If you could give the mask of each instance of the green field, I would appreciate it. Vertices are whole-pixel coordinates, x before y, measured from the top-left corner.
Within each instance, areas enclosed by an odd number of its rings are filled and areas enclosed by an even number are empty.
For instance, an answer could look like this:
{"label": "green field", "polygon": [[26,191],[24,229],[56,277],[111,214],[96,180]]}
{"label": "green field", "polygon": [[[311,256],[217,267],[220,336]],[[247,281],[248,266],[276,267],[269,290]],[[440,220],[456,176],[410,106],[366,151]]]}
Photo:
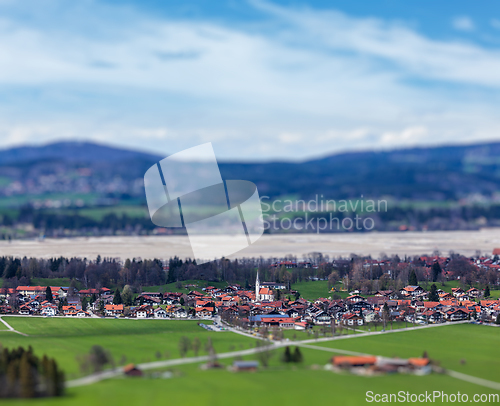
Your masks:
{"label": "green field", "polygon": [[[174,376],[168,379],[156,377],[148,370],[143,378],[116,378],[91,385],[68,389],[66,398],[1,401],[6,405],[152,405],[170,403],[185,405],[254,405],[262,403],[295,405],[332,403],[346,405],[364,404],[367,390],[376,393],[395,393],[402,391],[416,394],[437,390],[451,394],[459,392],[468,394],[497,393],[493,390],[440,374],[421,376],[395,374],[367,377],[335,373],[322,369],[335,353],[335,348],[379,355],[404,357],[421,356],[424,351],[447,368],[500,383],[498,336],[500,329],[484,326],[461,324],[362,337],[314,343],[318,349],[302,348],[304,362],[299,365],[284,365],[280,359],[283,349],[274,350],[267,369],[261,369],[256,373],[234,373],[225,369],[203,371],[196,363],[167,368]],[[23,337],[11,332],[0,332],[0,341],[7,347],[32,345],[38,354],[46,353],[56,358],[71,377],[79,374],[74,355],[86,352],[92,344],[99,344],[110,350],[116,360],[125,354],[128,362],[156,361],[155,351],[162,351],[162,359],[179,357],[177,346],[180,336],[199,337],[203,344],[210,336],[218,353],[254,347],[256,340],[229,332],[208,332],[190,321],[154,320],[76,319],[4,317],[14,328],[31,336]],[[221,359],[221,365],[230,366],[233,359]],[[247,355],[243,359],[258,359],[258,355]],[[304,334],[297,338],[311,338]],[[195,355],[190,351],[187,356]]]}
{"label": "green field", "polygon": [[369,336],[316,344],[320,346],[386,356],[395,356],[403,358],[420,356],[426,351],[429,357],[439,361],[443,367],[482,378],[500,382],[500,346],[498,345],[500,337],[500,328],[467,324],[457,324],[428,328],[412,329],[391,334]]}
{"label": "green field", "polygon": [[114,214],[120,217],[125,214],[129,217],[139,218],[143,218],[148,217],[148,212],[147,207],[143,206],[121,205],[106,207],[94,207],[86,208],[75,210],[69,209],[63,210],[59,210],[58,213],[63,214],[76,214],[90,218],[97,221],[101,221],[106,215],[110,214]]}
{"label": "green field", "polygon": [[[214,282],[202,280],[188,280],[184,281],[181,281],[182,287],[176,288],[177,282],[168,284],[152,286],[143,286],[142,289],[145,292],[173,292],[188,293],[191,291],[195,290],[203,293],[202,289],[209,286],[213,286],[217,288],[224,288],[228,286],[228,282]],[[195,285],[197,286],[190,287],[186,289],[185,286],[187,285]]]}
{"label": "green field", "polygon": [[302,281],[304,282],[299,282],[292,284],[292,289],[298,291],[303,298],[310,300],[314,300],[320,297],[325,297],[331,296],[328,287],[328,281],[307,281],[309,282]]}
{"label": "green field", "polygon": [[[80,354],[87,353],[92,346],[97,344],[109,350],[117,363],[126,356],[126,362],[143,363],[159,359],[179,358],[178,344],[180,337],[184,335],[191,338],[198,337],[202,343],[202,348],[210,336],[217,353],[249,348],[255,344],[253,339],[227,332],[214,332],[208,331],[198,326],[196,321],[160,320],[108,319],[90,319],[9,317],[3,316],[5,320],[15,329],[30,336],[26,337],[10,332],[0,332],[0,343],[5,347],[12,347],[32,345],[36,353],[49,355],[59,361],[70,379],[80,375],[79,366],[75,357]],[[192,352],[188,352],[187,356],[193,356]],[[155,355],[160,352],[160,358]],[[200,355],[205,353],[200,350]]]}
{"label": "green field", "polygon": [[345,291],[339,291],[341,284],[339,283],[336,284],[337,291],[331,293],[328,286],[328,281],[303,281],[292,284],[292,289],[298,291],[303,298],[313,301],[319,298],[325,298],[332,297],[334,294],[339,296],[344,299],[349,296],[349,292]]}
{"label": "green field", "polygon": [[[276,404],[293,405],[316,404],[334,404],[358,406],[365,403],[366,391],[372,391],[376,393],[396,393],[400,391],[419,394],[427,391],[442,390],[448,393],[467,393],[471,397],[477,393],[495,393],[495,391],[454,379],[445,375],[414,376],[410,375],[392,375],[369,377],[361,377],[324,371],[320,366],[314,367],[309,365],[296,368],[277,365],[255,373],[233,373],[224,369],[204,371],[199,369],[197,365],[187,365],[171,369],[174,376],[169,379],[156,379],[151,377],[135,378],[120,378],[101,382],[88,387],[81,387],[68,390],[68,396],[60,399],[40,399],[33,401],[1,401],[6,405],[126,405],[131,404],[139,406],[168,404],[191,405],[243,405]],[[329,354],[321,355],[321,362],[326,362]],[[229,365],[231,360],[222,360],[223,364]],[[309,355],[309,351],[304,351],[305,357]],[[317,354],[322,352],[311,350]]]}

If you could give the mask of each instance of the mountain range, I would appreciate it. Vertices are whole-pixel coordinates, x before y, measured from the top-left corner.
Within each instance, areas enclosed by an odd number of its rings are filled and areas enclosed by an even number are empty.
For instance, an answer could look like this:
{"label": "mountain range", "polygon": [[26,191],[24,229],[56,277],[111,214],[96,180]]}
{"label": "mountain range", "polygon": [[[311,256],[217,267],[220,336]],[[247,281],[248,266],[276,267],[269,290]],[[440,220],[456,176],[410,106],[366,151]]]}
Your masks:
{"label": "mountain range", "polygon": [[[480,196],[491,200],[500,190],[500,143],[482,143],[478,144],[412,148],[383,151],[360,151],[341,153],[301,162],[218,162],[223,179],[241,179],[250,180],[257,184],[260,194],[272,197],[291,195],[302,198],[310,198],[321,194],[326,199],[337,199],[367,197],[391,197],[398,199],[444,201]],[[86,190],[105,192],[107,183],[118,182],[122,186],[108,189],[112,192],[116,190],[143,198],[142,190],[137,185],[147,168],[165,157],[89,142],[59,142],[41,146],[25,146],[0,150],[0,176],[4,181],[0,183],[0,194],[18,193],[69,191],[73,188],[77,189],[82,182],[78,175],[84,168]],[[15,181],[25,186],[12,191],[7,188]],[[53,186],[41,187],[48,182]]]}

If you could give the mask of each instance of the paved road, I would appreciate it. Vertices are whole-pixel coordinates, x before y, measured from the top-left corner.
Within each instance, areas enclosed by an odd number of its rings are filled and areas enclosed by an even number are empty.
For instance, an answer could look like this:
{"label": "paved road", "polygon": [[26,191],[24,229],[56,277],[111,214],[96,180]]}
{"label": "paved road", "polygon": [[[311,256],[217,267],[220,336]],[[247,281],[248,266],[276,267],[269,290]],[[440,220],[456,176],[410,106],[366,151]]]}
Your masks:
{"label": "paved road", "polygon": [[20,332],[11,327],[0,315],[0,321],[8,328],[8,332],[9,331],[19,334],[23,336],[28,336],[27,334]]}

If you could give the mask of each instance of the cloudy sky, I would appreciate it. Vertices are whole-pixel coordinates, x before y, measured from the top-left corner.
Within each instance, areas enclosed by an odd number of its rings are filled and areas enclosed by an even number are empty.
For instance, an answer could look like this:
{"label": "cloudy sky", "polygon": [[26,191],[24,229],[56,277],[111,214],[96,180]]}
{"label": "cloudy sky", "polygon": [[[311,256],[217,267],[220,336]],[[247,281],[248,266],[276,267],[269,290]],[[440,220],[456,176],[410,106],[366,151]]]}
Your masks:
{"label": "cloudy sky", "polygon": [[356,1],[265,1],[185,0],[181,2],[154,0],[99,1],[95,0],[0,0],[0,148],[66,139],[87,140],[155,152],[165,155],[211,140],[218,158],[241,160],[300,160],[353,149],[379,149],[450,143],[467,143],[500,139],[500,7],[497,2],[439,1],[422,0],[413,2],[360,0]]}

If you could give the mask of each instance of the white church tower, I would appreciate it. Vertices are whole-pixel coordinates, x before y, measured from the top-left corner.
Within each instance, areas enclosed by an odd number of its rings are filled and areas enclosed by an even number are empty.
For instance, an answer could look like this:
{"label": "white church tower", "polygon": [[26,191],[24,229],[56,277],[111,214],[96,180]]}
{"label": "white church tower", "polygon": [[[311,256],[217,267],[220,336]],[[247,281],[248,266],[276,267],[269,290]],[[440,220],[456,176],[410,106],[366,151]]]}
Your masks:
{"label": "white church tower", "polygon": [[257,274],[255,286],[255,301],[260,301],[260,296],[259,291],[260,293],[260,287],[259,274],[257,271]]}

